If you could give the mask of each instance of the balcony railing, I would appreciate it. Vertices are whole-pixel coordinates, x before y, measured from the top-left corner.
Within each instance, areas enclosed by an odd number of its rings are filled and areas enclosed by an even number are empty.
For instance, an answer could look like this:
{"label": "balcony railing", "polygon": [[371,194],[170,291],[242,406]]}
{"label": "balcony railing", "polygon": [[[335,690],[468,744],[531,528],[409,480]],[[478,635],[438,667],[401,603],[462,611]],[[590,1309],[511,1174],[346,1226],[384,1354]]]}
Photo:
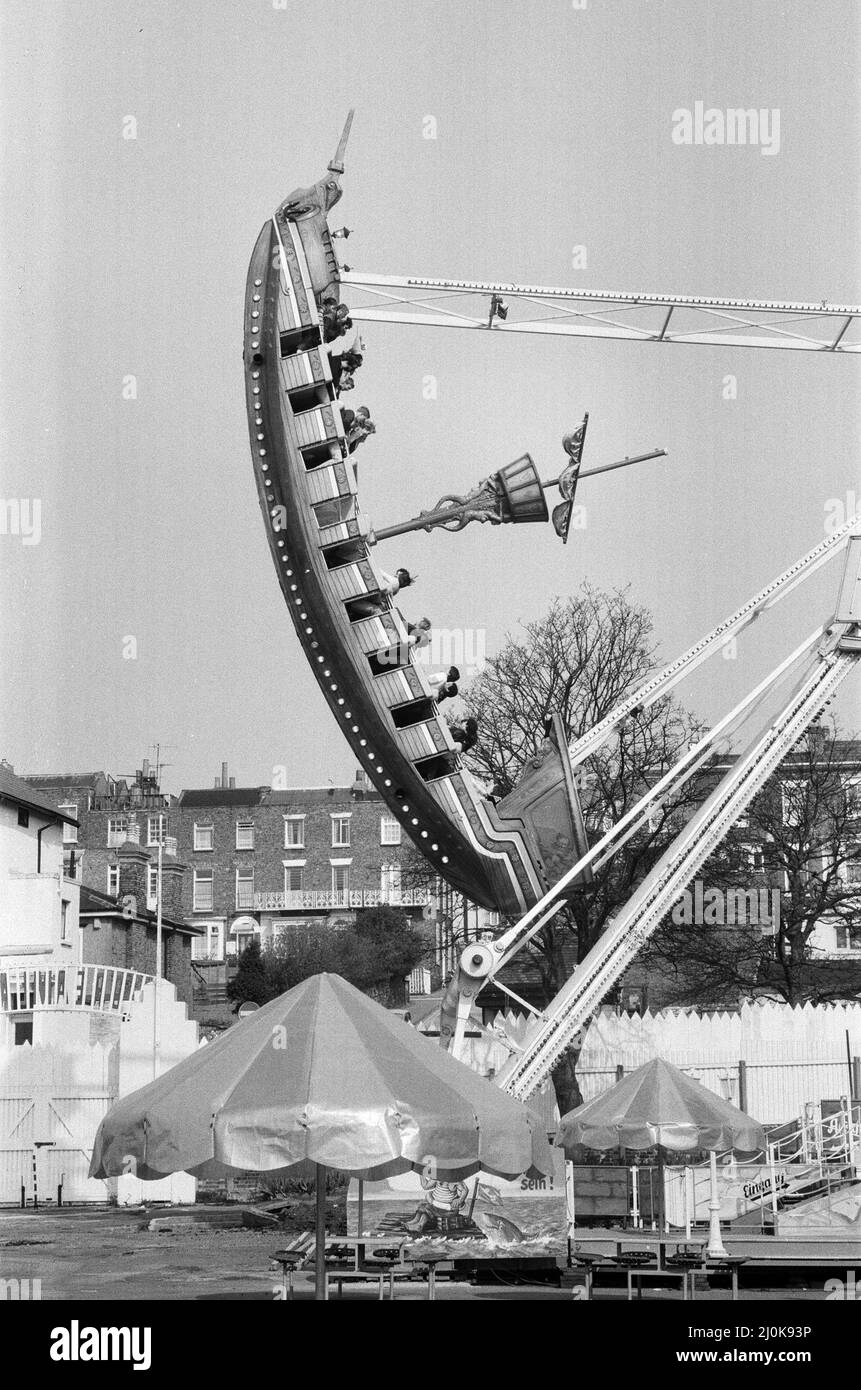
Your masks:
{"label": "balcony railing", "polygon": [[85,965],[74,967],[57,966],[43,967],[10,967],[0,970],[0,1012],[13,1014],[48,1009],[78,1009],[125,1014],[130,1003],[139,998],[144,987],[154,978],[141,972],[97,965]]}
{"label": "balcony railing", "polygon": [[428,890],[420,889],[407,890],[393,889],[392,890],[320,891],[258,892],[254,894],[254,911],[323,910],[343,908],[357,909],[384,905],[396,907],[422,907],[431,899]]}

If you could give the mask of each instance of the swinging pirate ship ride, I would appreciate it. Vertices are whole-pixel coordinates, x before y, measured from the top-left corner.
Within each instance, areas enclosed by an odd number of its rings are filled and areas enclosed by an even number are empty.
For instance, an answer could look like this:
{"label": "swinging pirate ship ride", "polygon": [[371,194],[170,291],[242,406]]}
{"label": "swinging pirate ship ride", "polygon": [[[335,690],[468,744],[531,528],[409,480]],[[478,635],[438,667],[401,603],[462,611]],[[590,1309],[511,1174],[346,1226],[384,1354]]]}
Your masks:
{"label": "swinging pirate ship ride", "polygon": [[[582,477],[662,455],[661,449],[586,472],[580,468],[588,416],[563,442],[568,462],[559,476],[543,484],[528,453],[500,469],[464,496],[449,495],[410,521],[375,530],[360,509],[352,441],[338,405],[340,365],[333,350],[344,331],[345,310],[339,305],[341,274],[326,216],[341,197],[344,155],[353,112],[323,179],[290,194],[261,228],[251,259],[246,283],[243,356],[252,458],[271,554],[298,639],[336,721],[371,782],[437,873],[474,902],[504,914],[520,914],[532,907],[588,847],[560,716],[550,718],[541,749],[510,794],[497,801],[474,780],[453,737],[373,552],[378,542],[412,530],[459,529],[474,520],[497,525],[550,522],[545,490],[560,488],[551,522],[564,543],[567,539],[577,485]],[[497,299],[491,315],[506,313]]]}

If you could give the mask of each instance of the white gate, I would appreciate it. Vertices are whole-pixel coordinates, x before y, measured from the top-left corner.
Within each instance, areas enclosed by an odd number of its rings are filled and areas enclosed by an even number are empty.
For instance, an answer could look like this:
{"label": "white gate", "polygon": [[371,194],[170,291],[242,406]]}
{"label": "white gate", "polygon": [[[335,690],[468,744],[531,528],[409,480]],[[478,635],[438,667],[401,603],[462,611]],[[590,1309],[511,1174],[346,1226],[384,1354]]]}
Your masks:
{"label": "white gate", "polygon": [[57,1200],[60,1183],[64,1201],[104,1201],[108,1197],[105,1182],[87,1177],[95,1129],[117,1096],[107,1083],[103,1050],[96,1046],[74,1057],[44,1045],[17,1047],[0,1075],[0,1204],[19,1204],[23,1185],[27,1202]]}

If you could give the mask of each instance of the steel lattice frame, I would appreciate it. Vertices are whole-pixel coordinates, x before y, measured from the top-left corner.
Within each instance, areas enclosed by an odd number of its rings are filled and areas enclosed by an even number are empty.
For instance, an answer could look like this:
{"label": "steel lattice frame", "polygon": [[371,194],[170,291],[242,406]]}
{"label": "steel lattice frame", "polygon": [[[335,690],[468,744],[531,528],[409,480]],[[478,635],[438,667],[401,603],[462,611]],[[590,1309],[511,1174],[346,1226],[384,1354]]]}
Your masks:
{"label": "steel lattice frame", "polygon": [[[354,322],[391,322],[418,326],[476,329],[504,333],[522,333],[660,343],[763,348],[843,354],[861,353],[861,306],[632,293],[370,274],[351,270],[341,273],[342,288],[349,291],[350,312]],[[503,322],[491,309],[494,296],[504,299],[508,317]]]}

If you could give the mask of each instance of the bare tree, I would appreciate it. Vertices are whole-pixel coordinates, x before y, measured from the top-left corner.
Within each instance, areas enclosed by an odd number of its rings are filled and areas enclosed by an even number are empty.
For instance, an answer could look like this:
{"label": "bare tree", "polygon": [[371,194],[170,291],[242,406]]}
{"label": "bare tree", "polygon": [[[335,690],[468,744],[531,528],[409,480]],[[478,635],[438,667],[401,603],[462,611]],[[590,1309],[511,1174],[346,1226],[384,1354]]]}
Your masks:
{"label": "bare tree", "polygon": [[[627,589],[605,593],[586,583],[575,597],[555,600],[544,617],[526,624],[521,634],[508,637],[498,655],[489,660],[464,697],[468,712],[479,721],[479,739],[468,760],[475,775],[503,795],[515,785],[526,762],[540,748],[548,715],[560,711],[569,740],[574,740],[602,718],[655,669],[651,618],[647,610],[631,601]],[[632,891],[664,851],[695,802],[695,793],[682,787],[573,898],[569,907],[548,924],[521,953],[537,970],[542,1004],[548,1005],[578,963],[593,946]],[[626,719],[613,741],[587,760],[580,770],[581,793],[590,840],[598,836],[627,811],[646,789],[668,770],[699,732],[699,724],[670,697]],[[562,1112],[581,1102],[576,1067],[580,1044],[573,1044],[554,1071],[554,1085]]]}
{"label": "bare tree", "polygon": [[[714,1006],[736,997],[765,993],[791,1004],[855,998],[861,993],[861,963],[826,959],[813,937],[818,927],[831,925],[861,947],[861,751],[857,740],[847,740],[820,725],[814,726],[770,779],[743,820],[704,867],[701,879],[708,893],[717,892],[716,902],[746,899],[756,918],[747,920],[688,922],[678,910],[672,911],[644,952],[644,964],[660,975],[669,1003]],[[768,920],[761,920],[763,898],[769,905]]]}

